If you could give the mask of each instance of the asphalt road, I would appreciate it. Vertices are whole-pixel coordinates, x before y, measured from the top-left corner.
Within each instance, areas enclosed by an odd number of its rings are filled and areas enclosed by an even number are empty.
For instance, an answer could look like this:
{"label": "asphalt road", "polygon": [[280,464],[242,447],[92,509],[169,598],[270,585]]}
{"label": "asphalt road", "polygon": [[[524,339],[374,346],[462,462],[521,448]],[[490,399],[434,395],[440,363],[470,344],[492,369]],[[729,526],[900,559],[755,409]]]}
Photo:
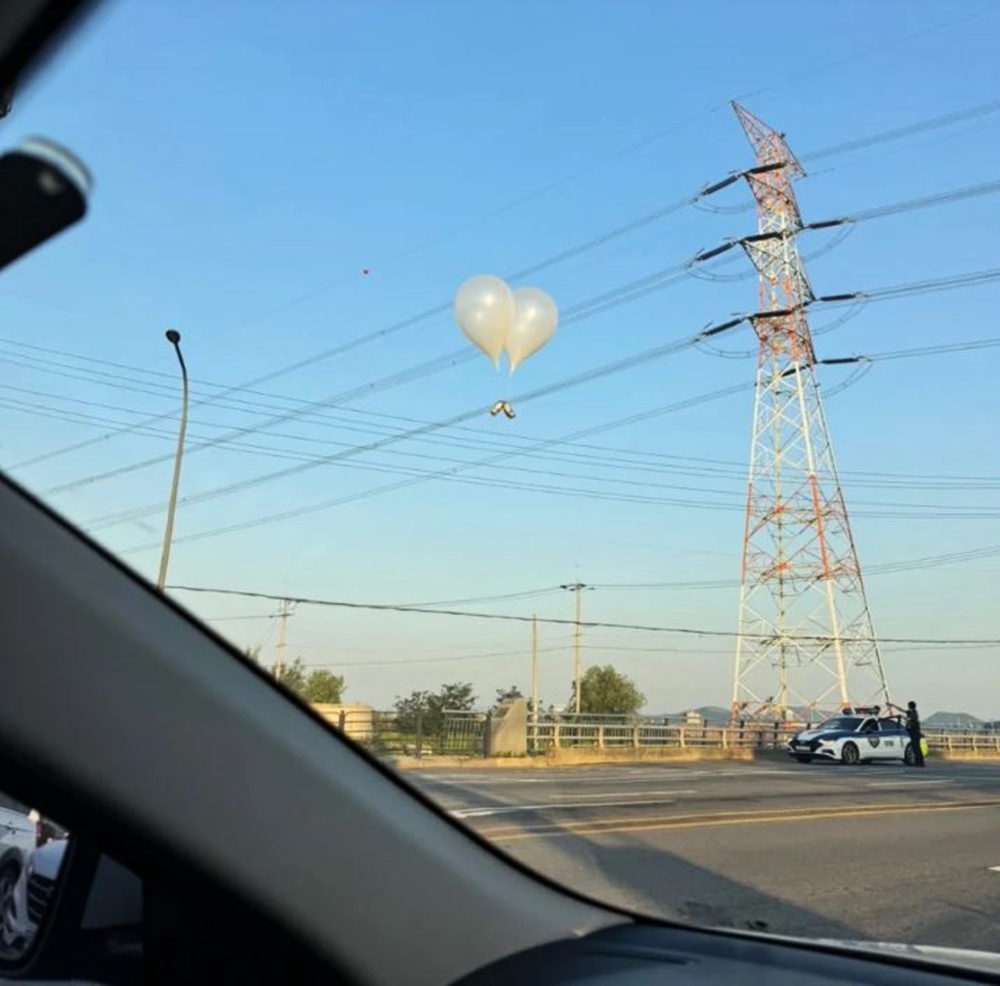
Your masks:
{"label": "asphalt road", "polygon": [[585,894],[643,913],[705,924],[756,928],[779,934],[904,942],[1000,951],[1000,765],[940,764],[921,769],[881,765],[853,767],[777,764],[713,764],[423,771],[410,778],[447,810],[525,864]]}

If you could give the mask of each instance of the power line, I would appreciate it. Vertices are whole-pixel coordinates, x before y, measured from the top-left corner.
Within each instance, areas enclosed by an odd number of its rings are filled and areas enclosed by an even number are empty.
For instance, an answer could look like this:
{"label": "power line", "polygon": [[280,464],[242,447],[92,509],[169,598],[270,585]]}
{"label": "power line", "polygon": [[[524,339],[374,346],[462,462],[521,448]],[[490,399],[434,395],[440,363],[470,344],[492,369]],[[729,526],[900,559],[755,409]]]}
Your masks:
{"label": "power line", "polygon": [[[445,356],[423,363],[326,399],[309,403],[297,409],[290,409],[258,424],[245,426],[191,448],[188,456],[301,416],[311,410],[326,408],[421,379],[477,358],[480,354],[472,347],[464,347]],[[567,309],[563,319],[564,324],[582,320],[635,300],[687,276],[699,264],[713,260],[742,242],[731,240],[711,250],[701,251],[684,262],[640,278]],[[850,217],[810,224],[807,228],[816,228],[863,220],[971,197],[1000,192],[1000,180],[883,207]],[[49,489],[45,495],[53,496],[171,460],[169,453],[84,477]],[[855,292],[815,299],[833,304],[856,301],[863,293]],[[444,427],[471,419],[481,413],[480,408],[449,421]],[[988,273],[997,276],[997,272],[983,272],[982,280],[989,280]],[[927,281],[920,290],[932,290],[932,285]],[[409,433],[401,433],[398,440],[409,438]],[[900,287],[896,294],[905,293],[905,287]],[[369,451],[368,446],[361,446],[359,451]],[[533,397],[520,397],[521,403]],[[877,297],[877,293],[869,293],[869,297]],[[29,463],[21,462],[15,469]],[[275,473],[276,479],[285,473]]]}
{"label": "power line", "polygon": [[[866,575],[895,574],[929,569],[972,561],[984,560],[1000,556],[1000,543],[966,551],[947,553],[866,566]],[[600,590],[652,590],[665,589],[669,590],[738,588],[740,583],[734,579],[715,579],[717,580],[595,584],[594,588]]]}
{"label": "power line", "polygon": [[[288,410],[257,424],[241,427],[215,439],[192,448],[187,453],[188,457],[204,450],[303,416],[312,411],[329,408],[427,377],[478,358],[480,354],[473,346],[465,346],[446,355],[427,361],[321,400],[306,403],[297,408]],[[57,495],[80,487],[159,464],[170,459],[170,455],[153,457],[67,483],[46,491],[46,495]],[[610,291],[597,297],[604,300],[601,309],[587,309],[589,302],[581,303],[565,311],[562,320],[563,324],[582,320],[614,306]],[[659,290],[683,276],[694,259],[662,270],[663,279],[651,286],[649,282],[652,274],[624,286],[642,282],[648,290]],[[479,415],[483,409],[478,409],[453,420],[454,425]],[[30,463],[23,462],[8,468],[14,470]],[[630,296],[624,295],[619,304],[632,300]],[[156,421],[166,416],[158,415]]]}
{"label": "power line", "polygon": [[[384,327],[259,376],[244,384],[226,387],[221,394],[197,403],[214,403],[218,398],[259,386],[301,369],[347,353],[376,341],[380,341],[432,318],[449,312],[452,303],[448,300]],[[657,209],[507,276],[507,280],[515,282],[611,241],[676,212],[700,196],[700,192]],[[20,469],[80,449],[130,431],[130,427],[113,433],[60,448],[17,463],[8,469]],[[442,358],[446,362],[458,358],[463,362],[478,355],[472,346]],[[171,412],[153,416],[144,423],[154,423],[168,416]],[[441,362],[440,358],[422,366],[428,368]]]}
{"label": "power line", "polygon": [[[282,595],[242,590],[183,585],[172,585],[167,587],[172,591],[233,596],[280,601],[285,599],[294,604],[369,611],[409,613],[424,615],[523,623],[531,623],[535,617],[512,614],[500,614],[448,609],[433,609],[392,604],[363,603],[310,597]],[[671,634],[676,635],[733,639],[742,636],[757,639],[767,639],[759,635],[703,628],[677,627],[598,621],[579,621],[581,627]],[[925,644],[931,646],[1000,646],[1000,638],[907,638],[879,637],[878,642],[897,644]],[[575,626],[579,623],[576,619],[538,618],[539,623],[563,626]],[[828,635],[796,638],[817,641],[829,640]],[[860,640],[872,638],[848,638]]]}
{"label": "power line", "polygon": [[[645,449],[632,449],[612,446],[565,442],[567,450],[562,452],[547,451],[546,458],[556,456],[565,461],[599,461],[602,465],[612,463],[643,471],[664,472],[683,472],[694,475],[720,471],[716,466],[725,467],[725,474],[735,473],[742,482],[746,475],[747,463],[690,456],[682,456]],[[904,485],[908,487],[927,485],[927,481],[940,481],[933,488],[952,488],[956,486],[974,484],[991,488],[1000,482],[1000,476],[977,477],[930,474],[843,471],[842,476],[851,477],[854,486]],[[401,415],[346,407],[339,415],[328,412],[316,412],[317,421],[311,423],[325,427],[371,434],[383,434],[397,430],[368,423],[356,426],[344,422],[367,418],[411,424],[426,424],[423,420]],[[144,410],[89,400],[7,384],[0,384],[0,389],[87,406],[133,414],[143,414]],[[481,429],[456,425],[447,439],[435,436],[414,440],[460,448],[483,449]],[[882,352],[855,358],[880,360],[910,355],[919,356],[939,351],[938,347],[926,347],[916,349]],[[980,280],[986,271],[901,286],[911,288],[936,283],[946,287],[952,282]],[[537,441],[531,436],[512,434],[503,441],[492,439],[484,447],[518,449],[515,443]],[[254,413],[242,405],[270,410],[281,409],[275,405],[238,400],[233,404],[220,405],[245,414]],[[942,347],[941,351],[954,352],[990,346],[994,340],[986,339]],[[271,436],[302,442],[328,444],[328,440],[300,434],[271,432]],[[249,451],[270,453],[282,451],[283,447],[231,443],[229,447]],[[671,465],[654,465],[651,460],[688,462],[703,464],[696,473]],[[154,437],[168,437],[173,441],[174,431],[146,429],[142,434]],[[276,400],[299,404],[296,398],[263,392],[251,392]],[[70,358],[88,360],[92,358],[43,347],[29,346],[29,348],[59,353]],[[59,409],[26,403],[13,406],[27,414],[34,408],[55,411]],[[228,428],[229,424],[198,419],[192,423],[215,428]],[[122,423],[110,418],[93,416],[94,425]],[[76,418],[65,416],[58,420],[90,422],[91,416]],[[895,294],[899,285],[886,289],[875,289],[880,297],[891,291]],[[140,372],[153,372],[118,364],[113,364]],[[879,481],[861,478],[866,476],[884,477]],[[157,392],[132,388],[151,395]],[[173,383],[170,388],[172,399],[176,388]],[[411,456],[415,453],[399,452],[394,454]],[[463,440],[459,435],[467,435],[475,437]],[[642,462],[634,462],[628,458],[642,458]],[[597,457],[586,454],[590,452],[600,453]],[[158,374],[172,379],[170,374]],[[577,453],[574,449],[588,450]]]}
{"label": "power line", "polygon": [[[453,479],[459,473],[493,464],[511,457],[526,454],[529,450],[517,450],[461,464],[435,472],[418,472],[413,478],[332,499],[197,533],[177,539],[179,543],[223,535],[305,515],[433,479]],[[620,427],[750,389],[753,384],[739,385],[579,431],[537,443],[534,450]],[[989,519],[998,515],[994,509],[941,507],[923,504],[915,505],[904,504],[902,509],[874,512],[858,511],[858,515],[900,519],[919,518],[921,514],[907,513],[906,510],[933,510],[936,519]],[[139,508],[101,518],[91,523],[107,525],[140,519],[157,510],[159,506],[152,508]],[[665,503],[662,499],[585,491],[579,495],[627,502]],[[344,453],[336,453],[280,471],[285,476],[321,464],[327,464],[349,457]],[[715,509],[742,509],[742,504],[706,503],[702,501],[674,501],[671,505]],[[573,491],[533,486],[534,491],[574,495]],[[182,502],[190,503],[213,498],[219,491],[210,491],[199,499],[189,498]],[[466,479],[458,481],[481,485],[494,485],[485,480]],[[144,550],[153,545],[142,545],[127,549],[126,554]],[[372,467],[373,471],[405,471],[387,467]],[[235,487],[246,488],[241,484],[232,484],[225,491],[230,493]],[[259,480],[245,481],[247,485],[259,485]],[[514,485],[505,480],[503,486],[510,487]]]}
{"label": "power line", "polygon": [[799,161],[820,160],[831,157],[863,150],[876,145],[887,143],[951,126],[1000,111],[1000,100],[997,100],[914,122],[914,123],[886,130],[879,133],[846,141],[813,151],[800,156]]}
{"label": "power line", "polygon": [[[502,484],[506,487],[569,495],[582,496],[594,499],[624,500],[628,502],[667,503],[682,506],[691,506],[714,509],[725,508],[742,509],[741,504],[732,504],[666,500],[662,498],[631,496],[623,497],[596,490],[575,490],[558,487],[529,486],[514,484],[507,477]],[[703,493],[726,494],[724,490],[707,490],[702,487],[689,487],[658,483],[639,483],[601,476],[589,477],[572,473],[516,467],[516,471],[556,476],[564,478],[589,480],[604,483],[628,482],[630,486],[640,485],[660,489],[687,489],[693,492]],[[942,517],[971,517],[994,516],[994,512],[975,507],[970,508],[931,504],[896,504],[877,502],[872,506],[937,511],[931,516]],[[401,472],[408,475],[415,475],[419,479],[440,478],[449,479],[454,477],[447,474],[430,474],[420,471],[383,466],[362,466],[376,472]],[[932,352],[954,352],[1000,343],[1000,340],[979,340],[975,342],[944,347],[933,347]],[[130,511],[123,514],[118,514],[95,521],[94,525],[115,523],[138,518],[138,513]],[[314,456],[291,454],[266,453],[281,457],[312,462],[316,461]],[[532,454],[534,450],[515,447],[510,454]],[[411,455],[441,461],[441,456],[422,456],[418,453],[404,453],[394,454]],[[458,465],[464,469],[487,463],[465,463],[459,460]],[[498,485],[486,480],[465,480],[480,485]],[[907,355],[907,351],[895,351],[887,355],[893,358]],[[869,357],[856,357],[851,359],[877,360],[883,354],[875,354]],[[883,512],[874,516],[909,516],[913,515],[889,514]],[[925,354],[925,349],[914,351],[914,355]],[[265,448],[261,446],[250,446],[251,450]],[[61,418],[65,415],[47,415]],[[717,393],[710,397],[726,395]],[[683,406],[690,406],[690,402],[685,402]],[[619,422],[611,422],[614,427]],[[15,401],[14,408],[19,409]]]}
{"label": "power line", "polygon": [[[425,473],[408,479],[352,494],[230,525],[226,527],[199,532],[175,539],[175,544],[201,540],[313,513],[375,495],[400,489],[431,479],[445,478],[467,470],[490,464],[508,457],[511,453],[501,453],[495,456],[429,474]],[[538,442],[537,448],[559,443],[568,438],[578,438],[649,419],[698,404],[752,389],[753,384],[742,384],[630,416],[614,422],[579,430],[567,436]],[[125,554],[146,550],[150,545],[140,545],[121,552]]]}
{"label": "power line", "polygon": [[[849,293],[829,295],[816,299],[817,302],[836,306],[846,304],[851,306],[850,314],[858,310],[858,305],[868,301],[891,300],[904,295],[913,295],[950,290],[994,282],[1000,277],[1000,269],[988,269],[884,287]],[[240,405],[283,411],[287,409],[258,402],[238,400],[235,405],[225,404],[221,406],[245,413],[253,413]],[[753,355],[752,349],[741,353],[733,353],[708,347],[708,342],[702,341],[698,344],[698,349],[706,349],[710,354],[730,358],[747,358]],[[77,398],[58,395],[61,400],[124,411],[137,414],[145,412],[111,405],[105,405]],[[126,384],[114,386],[120,389],[161,396],[158,392],[142,387]],[[276,437],[285,437],[303,441],[320,441],[305,437],[271,432]],[[25,388],[18,388],[12,385],[0,385],[5,389],[29,393],[37,393]],[[68,364],[28,357],[42,363],[64,367]],[[205,438],[206,444],[225,442],[225,437]],[[952,348],[941,348],[940,352],[961,351],[963,343]],[[371,416],[386,417],[398,420],[415,420],[394,416],[379,415],[368,411]],[[7,358],[6,365],[26,366],[18,360]],[[56,373],[74,379],[87,379],[71,373]],[[227,425],[199,421],[200,424],[209,424],[214,427],[227,428]],[[318,411],[318,417],[339,420],[328,414]],[[101,374],[106,376],[124,380],[129,378],[113,374]],[[273,399],[290,401],[294,399],[273,395]],[[990,346],[989,339],[978,344],[981,348]],[[912,355],[922,355],[924,350],[915,350]],[[911,350],[900,350],[901,355],[909,354]],[[226,442],[230,447],[238,447],[235,442]],[[356,415],[363,413],[355,409],[350,409]],[[0,348],[0,355],[10,352]],[[138,429],[143,427],[140,423],[132,426]],[[893,358],[892,354],[886,354],[883,358]],[[176,387],[171,386],[171,398]],[[969,343],[971,349],[977,344]],[[363,431],[367,429],[357,428],[354,430]],[[834,326],[826,326],[827,331]],[[148,434],[148,430],[138,432]],[[28,364],[29,369],[36,368]],[[926,350],[929,355],[932,350]],[[56,372],[47,370],[42,372]]]}
{"label": "power line", "polygon": [[[694,501],[635,495],[620,495],[607,491],[511,482],[509,472],[514,472],[601,483],[660,489],[684,490],[701,494],[730,495],[730,491],[670,483],[660,483],[520,466],[505,466],[506,474],[502,481],[486,479],[457,479],[451,475],[441,475],[437,478],[475,485],[579,497],[595,500],[632,502],[712,509],[743,510],[742,500],[729,503],[698,500]],[[978,519],[996,516],[991,508],[930,504],[856,500],[856,504],[900,510],[934,511],[928,516],[939,519],[943,516]],[[409,475],[424,480],[432,478],[436,475],[423,470],[398,466],[349,463],[339,463],[348,467],[374,472]],[[248,446],[241,444],[237,449],[274,458],[311,462],[316,460],[315,455],[263,450],[267,446]],[[37,404],[30,404],[28,414],[75,422],[86,421],[89,415],[67,415]],[[90,522],[89,528],[93,530],[140,518],[129,515],[116,514]],[[396,451],[391,454],[451,462],[463,467],[467,465],[464,460]],[[857,511],[860,516],[905,516],[901,514],[883,511]],[[24,411],[19,402],[0,401],[0,406]],[[534,454],[531,450],[514,447],[509,455]],[[167,439],[173,437],[164,432],[157,432],[156,437]],[[743,480],[743,475],[730,474],[728,478]],[[594,460],[597,465],[607,464]]]}
{"label": "power line", "polygon": [[[228,533],[280,520],[284,520],[362,499],[380,492],[389,492],[417,482],[429,479],[450,479],[457,473],[470,469],[490,465],[514,455],[526,454],[526,450],[518,450],[508,453],[503,453],[486,460],[478,460],[471,463],[463,463],[442,472],[422,473],[413,480],[405,481],[358,494],[352,494],[305,507],[287,510],[253,521],[249,521],[212,531],[189,535],[189,539],[198,539],[223,533]],[[656,414],[691,406],[694,401],[701,403],[751,388],[753,384],[746,384],[707,395],[644,414],[638,418],[633,416],[580,432],[571,433],[573,437],[579,437],[633,423]],[[936,514],[940,519],[966,517],[971,520],[997,516],[994,510],[985,511],[981,508],[970,508],[961,512],[951,506]],[[94,523],[108,524],[137,519],[159,509],[158,505],[152,508],[142,508],[101,518]],[[291,475],[318,464],[324,464],[344,458],[350,453],[336,453],[332,456],[326,456],[314,461],[279,471],[282,476]],[[201,502],[219,495],[222,491],[216,490],[181,501],[186,503]],[[223,488],[226,493],[258,484],[263,480],[248,480]],[[555,444],[561,444],[567,437],[563,437],[542,442],[539,447]],[[915,509],[924,510],[928,509],[937,510],[936,505],[919,504],[911,506]],[[648,498],[632,497],[617,497],[630,502],[648,502]],[[714,504],[695,503],[686,505],[717,507],[722,505]],[[980,339],[972,348],[981,347],[985,341]],[[890,354],[891,358],[899,358],[900,351]],[[867,358],[871,361],[881,358],[877,355]],[[959,351],[963,346],[957,346],[951,351]],[[897,513],[892,516],[903,517],[908,515]],[[143,550],[142,547],[129,550]],[[903,505],[908,508],[912,505]],[[860,511],[859,516],[865,512]]]}
{"label": "power line", "polygon": [[[543,458],[577,464],[612,466],[633,471],[701,476],[711,474],[745,481],[746,463],[691,456],[679,456],[647,450],[567,442],[565,451],[548,450]],[[1000,484],[1000,477],[975,477],[938,475],[853,472],[845,471],[842,475],[852,477],[852,486],[948,489],[992,489]],[[481,430],[460,427],[452,430],[475,436],[477,440],[432,438],[415,440],[456,448],[475,450],[505,448],[511,451],[523,451],[530,457],[540,457],[537,453],[514,442],[538,441],[530,436],[512,435],[508,442],[492,440],[483,443]],[[36,402],[11,400],[0,404],[22,413],[97,426],[120,423],[110,417],[75,413]],[[132,414],[142,413],[134,409],[0,383],[0,389]],[[233,443],[229,448],[271,458],[312,459],[305,453],[292,452],[290,446]],[[938,353],[940,347],[925,347],[920,349],[895,351],[850,358],[860,360],[876,360]],[[947,353],[991,346],[995,340],[987,339],[943,347]],[[341,444],[315,437],[271,432],[272,436],[316,444]],[[142,435],[174,441],[173,431],[144,429]],[[393,450],[389,454],[442,461],[440,456]],[[385,429],[377,430],[370,428],[347,428],[372,434],[385,434]],[[673,465],[673,461],[699,464],[697,469]],[[392,420],[422,423],[417,419],[391,415]],[[220,423],[197,421],[192,423],[214,427],[227,427]],[[595,455],[574,449],[594,450]],[[866,476],[884,477],[880,479],[859,478]]]}
{"label": "power line", "polygon": [[[726,183],[716,183],[716,186],[707,186],[698,192],[659,208],[510,275],[507,279],[516,281],[539,272],[589,250],[594,249],[695,203],[715,188]],[[451,301],[434,306],[391,325],[359,337],[258,377],[244,384],[232,386],[223,391],[223,396],[253,387],[376,341],[448,311]],[[128,426],[115,432],[89,439],[21,461],[10,468],[23,468],[69,452],[78,450],[130,431],[135,426]],[[925,123],[928,128],[949,125],[936,118]],[[985,112],[983,107],[974,107],[964,112],[973,113]],[[167,415],[156,415],[145,423],[154,423]],[[826,155],[846,152],[827,149]],[[880,135],[874,135],[867,140],[874,140]],[[899,139],[890,135],[884,139]]]}
{"label": "power line", "polygon": [[[332,462],[350,456],[378,450],[390,444],[427,434],[469,421],[483,413],[483,408],[476,408],[444,421],[426,424],[387,436],[380,441],[358,446],[315,461],[183,498],[182,503],[196,503],[300,473],[328,461]],[[556,383],[520,395],[513,400],[521,404],[584,383],[702,344],[709,337],[743,323],[747,317],[743,316],[706,330],[689,339],[644,351],[621,361],[616,361]],[[909,290],[924,293],[936,287],[943,290],[970,284],[979,284],[1000,278],[1000,270],[990,270],[878,289],[873,291],[824,296],[816,299],[817,303],[837,303],[867,295],[873,298],[905,295]],[[96,481],[111,478],[171,458],[167,456],[159,456],[54,487],[47,491],[47,495],[56,495]],[[191,453],[222,444],[234,437],[241,437],[269,426],[267,422],[261,425],[243,427],[195,447]],[[130,517],[149,515],[161,509],[160,503],[128,512]],[[299,412],[287,412],[271,422],[299,416]]]}

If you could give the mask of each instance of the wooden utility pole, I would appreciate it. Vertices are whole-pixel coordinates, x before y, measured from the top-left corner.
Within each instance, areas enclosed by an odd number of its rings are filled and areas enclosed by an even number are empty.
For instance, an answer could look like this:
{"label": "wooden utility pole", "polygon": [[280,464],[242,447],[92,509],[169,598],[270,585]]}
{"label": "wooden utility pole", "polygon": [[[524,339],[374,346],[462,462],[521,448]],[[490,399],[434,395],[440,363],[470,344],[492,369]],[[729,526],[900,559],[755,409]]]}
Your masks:
{"label": "wooden utility pole", "polygon": [[537,625],[537,615],[532,615],[532,653],[531,676],[532,712],[532,720],[536,727],[538,722],[538,648]]}
{"label": "wooden utility pole", "polygon": [[287,621],[290,614],[291,604],[288,599],[282,599],[279,614],[279,631],[276,652],[275,676],[279,681],[283,678],[287,635]]}
{"label": "wooden utility pole", "polygon": [[581,660],[582,642],[582,592],[588,588],[585,584],[579,582],[572,584],[562,585],[561,589],[576,593],[575,608],[574,651],[574,671],[575,711],[578,716],[581,710],[582,664]]}

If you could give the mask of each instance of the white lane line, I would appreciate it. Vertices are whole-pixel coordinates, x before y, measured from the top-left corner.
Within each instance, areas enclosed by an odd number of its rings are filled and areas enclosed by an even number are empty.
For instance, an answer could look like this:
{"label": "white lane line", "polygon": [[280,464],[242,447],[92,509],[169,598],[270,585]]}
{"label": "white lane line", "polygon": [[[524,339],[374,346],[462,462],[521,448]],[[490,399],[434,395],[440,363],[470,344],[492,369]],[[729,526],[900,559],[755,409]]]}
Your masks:
{"label": "white lane line", "polygon": [[[696,794],[696,790],[681,790],[673,788],[666,790],[648,790],[629,792],[593,792],[587,795],[592,798],[626,799],[619,802],[623,805],[638,803],[643,803],[628,799],[639,798],[646,798],[684,794]],[[580,796],[579,791],[571,794],[549,794],[548,797],[554,800],[559,799],[576,798]]]}
{"label": "white lane line", "polygon": [[988,870],[996,872],[1000,872],[1000,866],[990,866],[992,867],[988,867]]}
{"label": "white lane line", "polygon": [[[546,810],[557,810],[591,808],[626,807],[655,805],[659,806],[672,804],[672,800],[658,799],[652,800],[613,802],[586,802],[550,804],[478,807],[474,808],[454,809],[448,813],[454,817],[462,819],[487,817],[497,815]],[[695,792],[671,792],[676,794],[689,793],[696,793]]]}
{"label": "white lane line", "polygon": [[886,778],[885,780],[879,781],[869,781],[864,785],[867,787],[888,788],[907,787],[915,786],[923,788],[927,787],[948,785],[952,785],[956,782],[949,780],[898,780],[891,778]]}

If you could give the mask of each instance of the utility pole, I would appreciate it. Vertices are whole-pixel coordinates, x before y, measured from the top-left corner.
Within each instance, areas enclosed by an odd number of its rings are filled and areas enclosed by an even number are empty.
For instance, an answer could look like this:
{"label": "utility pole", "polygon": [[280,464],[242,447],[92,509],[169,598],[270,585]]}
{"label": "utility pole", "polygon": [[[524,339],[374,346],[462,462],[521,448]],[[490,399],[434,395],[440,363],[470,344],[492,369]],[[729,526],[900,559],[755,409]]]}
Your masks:
{"label": "utility pole", "polygon": [[582,674],[581,654],[582,646],[582,602],[581,593],[589,587],[582,583],[577,583],[561,585],[560,588],[575,593],[574,661],[575,714],[579,715],[581,711],[581,696]]}
{"label": "utility pole", "polygon": [[291,601],[283,598],[280,605],[279,616],[279,631],[276,652],[275,677],[280,681],[283,677],[287,636],[287,621],[291,611]]}
{"label": "utility pole", "polygon": [[532,619],[532,653],[531,676],[532,712],[532,720],[536,728],[537,734],[538,712],[538,648],[537,625],[537,616],[533,614]]}

